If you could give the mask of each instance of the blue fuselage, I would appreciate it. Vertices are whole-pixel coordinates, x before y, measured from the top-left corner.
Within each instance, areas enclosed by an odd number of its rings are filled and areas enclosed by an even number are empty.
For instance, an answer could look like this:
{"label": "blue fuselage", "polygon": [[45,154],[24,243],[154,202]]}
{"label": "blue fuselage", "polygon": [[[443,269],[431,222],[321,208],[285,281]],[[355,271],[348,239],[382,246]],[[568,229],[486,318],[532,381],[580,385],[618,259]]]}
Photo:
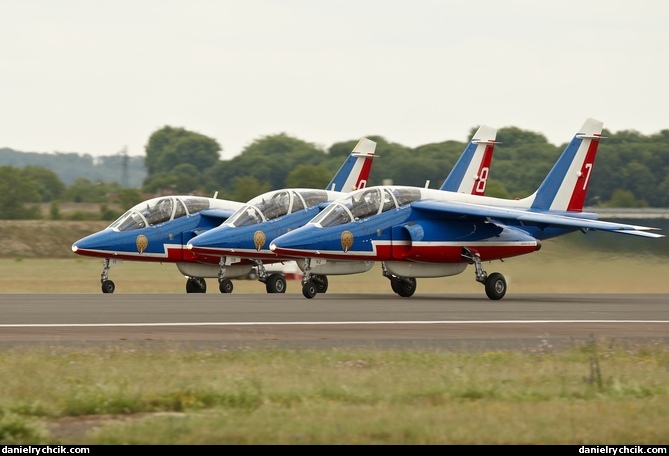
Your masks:
{"label": "blue fuselage", "polygon": [[532,252],[539,248],[540,240],[568,233],[574,229],[561,229],[541,230],[535,226],[522,227],[518,225],[495,223],[468,217],[446,217],[414,209],[408,205],[366,218],[334,226],[320,226],[310,223],[277,238],[272,243],[273,251],[280,256],[296,258],[310,257],[345,260],[410,261],[439,263],[448,262],[465,262],[462,256],[463,247],[478,255],[483,261],[510,257]]}
{"label": "blue fuselage", "polygon": [[319,208],[315,206],[295,212],[278,218],[260,223],[236,227],[228,224],[224,224],[192,239],[188,245],[189,250],[195,254],[206,257],[215,256],[237,256],[245,258],[250,258],[270,260],[277,260],[281,258],[269,249],[270,242],[278,237],[306,224],[319,212]]}
{"label": "blue fuselage", "polygon": [[90,235],[75,242],[72,248],[79,255],[107,258],[115,258],[127,260],[156,261],[167,262],[197,261],[193,253],[187,250],[184,245],[198,233],[210,230],[216,226],[216,220],[194,214],[157,225],[125,231],[120,231],[110,228]]}

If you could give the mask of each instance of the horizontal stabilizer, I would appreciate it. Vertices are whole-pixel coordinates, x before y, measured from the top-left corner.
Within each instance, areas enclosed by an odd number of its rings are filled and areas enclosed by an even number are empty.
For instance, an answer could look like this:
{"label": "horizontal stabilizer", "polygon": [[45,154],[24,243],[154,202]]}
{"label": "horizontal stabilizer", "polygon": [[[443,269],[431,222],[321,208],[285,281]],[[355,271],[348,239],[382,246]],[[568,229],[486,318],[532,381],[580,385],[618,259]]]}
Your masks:
{"label": "horizontal stabilizer", "polygon": [[473,139],[472,142],[474,144],[483,144],[488,145],[501,144],[501,142],[493,140],[485,140]]}

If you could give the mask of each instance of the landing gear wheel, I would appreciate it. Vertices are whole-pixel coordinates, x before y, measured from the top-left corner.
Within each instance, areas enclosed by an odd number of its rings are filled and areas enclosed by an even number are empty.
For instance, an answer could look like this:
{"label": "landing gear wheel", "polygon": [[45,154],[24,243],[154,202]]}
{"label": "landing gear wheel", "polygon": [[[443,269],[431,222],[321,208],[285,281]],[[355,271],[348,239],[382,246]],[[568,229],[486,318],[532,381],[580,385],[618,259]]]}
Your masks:
{"label": "landing gear wheel", "polygon": [[312,276],[316,278],[314,282],[318,293],[326,293],[329,285],[328,279],[326,275],[319,275],[315,276]]}
{"label": "landing gear wheel", "polygon": [[409,297],[413,295],[416,289],[417,283],[416,278],[403,278],[399,279],[396,285],[397,289],[397,294],[402,297]]}
{"label": "landing gear wheel", "polygon": [[398,277],[394,276],[393,275],[390,279],[391,287],[394,293],[399,294],[400,284],[400,280]]}
{"label": "landing gear wheel", "polygon": [[206,283],[204,279],[200,278],[189,278],[186,283],[186,293],[206,293]]}
{"label": "landing gear wheel", "polygon": [[104,280],[101,287],[103,293],[114,293],[115,289],[115,285],[113,281],[109,280]]}
{"label": "landing gear wheel", "polygon": [[315,283],[311,281],[309,281],[303,285],[303,289],[302,290],[304,297],[311,299],[316,296],[317,292],[317,287]]}
{"label": "landing gear wheel", "polygon": [[233,291],[234,286],[230,279],[226,278],[219,282],[219,289],[221,293],[232,293]]}
{"label": "landing gear wheel", "polygon": [[487,278],[485,282],[485,287],[486,295],[492,300],[499,300],[503,298],[506,292],[507,287],[505,279],[503,275],[499,273],[491,273]]}
{"label": "landing gear wheel", "polygon": [[266,287],[267,293],[285,293],[286,289],[286,281],[282,274],[278,273],[272,273],[267,279],[266,283]]}

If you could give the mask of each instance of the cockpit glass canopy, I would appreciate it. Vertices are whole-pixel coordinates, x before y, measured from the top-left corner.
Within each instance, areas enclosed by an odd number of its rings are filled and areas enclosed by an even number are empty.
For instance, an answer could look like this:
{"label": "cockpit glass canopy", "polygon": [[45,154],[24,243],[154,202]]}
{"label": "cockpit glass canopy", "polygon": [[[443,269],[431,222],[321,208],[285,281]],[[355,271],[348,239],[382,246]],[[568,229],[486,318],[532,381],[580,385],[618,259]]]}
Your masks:
{"label": "cockpit glass canopy", "polygon": [[300,210],[317,205],[328,200],[328,193],[324,190],[306,190],[292,189],[290,190],[279,190],[265,193],[254,198],[232,215],[225,223],[228,225],[237,227],[256,224],[275,219]]}
{"label": "cockpit glass canopy", "polygon": [[368,218],[373,216],[407,204],[420,198],[420,189],[408,187],[370,187],[353,192],[342,198],[332,203],[310,222],[323,227],[339,225]]}
{"label": "cockpit glass canopy", "polygon": [[110,225],[109,228],[119,231],[125,231],[153,226],[188,215],[192,215],[210,207],[209,199],[200,197],[184,197],[167,196],[165,197],[157,197],[143,202],[136,205],[130,209]]}

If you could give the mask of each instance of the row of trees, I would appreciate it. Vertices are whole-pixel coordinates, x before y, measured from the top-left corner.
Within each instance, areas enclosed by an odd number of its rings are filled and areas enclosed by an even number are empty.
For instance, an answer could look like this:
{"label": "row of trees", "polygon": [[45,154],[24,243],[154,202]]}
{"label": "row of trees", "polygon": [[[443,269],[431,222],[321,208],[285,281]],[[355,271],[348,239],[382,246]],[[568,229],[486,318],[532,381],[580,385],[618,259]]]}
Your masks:
{"label": "row of trees", "polygon": [[[218,191],[223,197],[245,201],[266,190],[284,187],[324,187],[355,145],[358,139],[336,143],[325,151],[310,143],[282,134],[263,137],[249,145],[240,155],[225,161],[218,159],[219,145],[214,139],[182,129],[166,127],[152,134],[146,149],[147,172],[144,189],[154,192],[167,187],[175,188],[179,193],[197,191],[208,194]],[[632,131],[611,132],[604,130],[591,182],[587,204],[592,205],[669,207],[669,130],[648,136]],[[551,145],[544,135],[514,127],[499,129],[497,136],[498,142],[493,159],[487,194],[506,198],[524,197],[536,190],[567,144]],[[428,180],[431,187],[439,187],[463,151],[466,142],[452,141],[424,145],[414,149],[389,141],[379,136],[369,136],[377,143],[376,156],[368,185],[379,185],[387,181],[400,185],[424,186]],[[472,128],[470,137],[477,129]]]}
{"label": "row of trees", "polygon": [[22,152],[7,148],[0,148],[0,166],[8,165],[20,168],[35,166],[51,169],[61,180],[66,185],[71,185],[76,180],[83,177],[93,182],[101,181],[110,182],[119,182],[123,187],[136,188],[141,188],[147,173],[144,164],[144,156],[129,156],[125,149],[114,155],[94,157],[89,154],[80,154],[69,152],[42,153],[34,152]]}
{"label": "row of trees", "polygon": [[[239,155],[230,160],[220,160],[219,155],[221,148],[217,141],[204,135],[181,128],[166,126],[151,134],[145,149],[144,167],[146,174],[141,188],[127,188],[116,182],[80,177],[67,186],[51,168],[38,166],[0,166],[0,218],[29,218],[37,216],[30,203],[66,201],[107,202],[112,194],[127,208],[138,202],[148,194],[166,193],[212,195],[217,192],[220,198],[246,201],[259,194],[275,188],[292,187],[324,188],[356,144],[359,138],[334,144],[327,150],[285,134],[262,137],[252,143]],[[632,131],[609,132],[605,129],[597,158],[586,204],[622,207],[669,207],[669,130],[648,136]],[[542,134],[511,127],[498,130],[496,147],[487,188],[487,195],[509,198],[524,197],[533,192],[544,178],[566,145],[551,145]],[[386,182],[403,185],[439,187],[463,151],[467,142],[449,141],[424,145],[414,149],[389,141],[379,136],[368,136],[377,143],[376,154],[368,185],[379,185]]]}
{"label": "row of trees", "polygon": [[[139,189],[122,188],[117,182],[108,183],[101,181],[92,182],[86,178],[78,178],[69,186],[65,185],[56,173],[49,169],[39,166],[28,166],[22,169],[7,165],[0,167],[0,219],[42,219],[41,210],[37,203],[52,203],[51,218],[58,218],[58,202],[81,202],[108,203],[112,194],[114,201],[120,203],[122,207],[128,208],[140,201],[142,196]],[[119,215],[117,211],[112,211],[102,208],[100,216],[105,219],[112,219]]]}

